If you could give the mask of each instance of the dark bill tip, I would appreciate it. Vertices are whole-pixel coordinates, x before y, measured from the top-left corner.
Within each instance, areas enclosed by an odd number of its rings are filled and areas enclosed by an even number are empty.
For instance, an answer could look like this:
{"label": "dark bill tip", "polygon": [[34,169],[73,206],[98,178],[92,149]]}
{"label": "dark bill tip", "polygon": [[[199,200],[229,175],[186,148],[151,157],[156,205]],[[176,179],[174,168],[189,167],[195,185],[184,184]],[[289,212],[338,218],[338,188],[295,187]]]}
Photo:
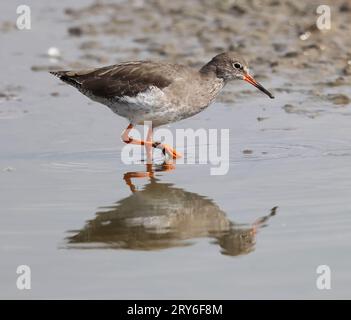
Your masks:
{"label": "dark bill tip", "polygon": [[274,99],[275,98],[272,93],[271,93],[267,90],[258,82],[252,77],[250,75],[246,74],[243,79],[247,82],[251,84],[267,95],[272,99]]}

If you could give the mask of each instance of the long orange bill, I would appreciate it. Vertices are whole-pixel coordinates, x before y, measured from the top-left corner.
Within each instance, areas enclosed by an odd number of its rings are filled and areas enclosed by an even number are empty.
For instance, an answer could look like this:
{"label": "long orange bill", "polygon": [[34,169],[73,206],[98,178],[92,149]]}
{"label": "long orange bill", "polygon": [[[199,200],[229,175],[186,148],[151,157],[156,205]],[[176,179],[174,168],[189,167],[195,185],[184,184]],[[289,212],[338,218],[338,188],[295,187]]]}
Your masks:
{"label": "long orange bill", "polygon": [[244,80],[251,84],[266,94],[272,99],[275,97],[267,90],[258,82],[251,76],[249,74],[245,74],[243,80]]}

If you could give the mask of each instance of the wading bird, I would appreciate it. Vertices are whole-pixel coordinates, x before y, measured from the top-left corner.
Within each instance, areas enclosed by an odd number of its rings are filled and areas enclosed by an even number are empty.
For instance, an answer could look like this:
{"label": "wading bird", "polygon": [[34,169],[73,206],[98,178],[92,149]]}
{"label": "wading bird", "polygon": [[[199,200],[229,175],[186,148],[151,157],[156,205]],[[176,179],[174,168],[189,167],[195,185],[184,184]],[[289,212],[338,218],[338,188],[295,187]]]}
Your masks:
{"label": "wading bird", "polygon": [[[75,71],[63,71],[51,72],[61,80],[73,86],[86,96],[109,107],[113,112],[127,119],[130,123],[122,135],[122,140],[127,143],[145,146],[148,154],[155,148],[161,149],[164,155],[169,155],[172,159],[182,156],[169,145],[159,142],[154,142],[152,138],[153,128],[162,125],[178,121],[192,116],[204,110],[214,100],[226,83],[235,79],[240,79],[252,84],[271,98],[275,97],[268,91],[249,74],[247,63],[243,59],[233,52],[225,52],[216,56],[199,70],[182,65],[159,62],[143,61],[132,61],[95,69]],[[133,139],[129,134],[135,125],[143,124],[147,120],[153,124],[149,129],[146,140]]]}

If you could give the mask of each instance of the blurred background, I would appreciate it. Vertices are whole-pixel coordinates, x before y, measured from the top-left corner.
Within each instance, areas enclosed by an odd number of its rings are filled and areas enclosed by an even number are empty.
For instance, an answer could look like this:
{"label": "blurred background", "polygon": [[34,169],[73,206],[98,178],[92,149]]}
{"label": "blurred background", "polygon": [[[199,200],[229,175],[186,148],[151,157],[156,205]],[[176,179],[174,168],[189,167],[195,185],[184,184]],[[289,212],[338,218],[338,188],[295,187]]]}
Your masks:
{"label": "blurred background", "polygon": [[[29,0],[25,3],[30,9],[30,30],[18,29],[16,22],[21,13],[15,12],[23,2],[6,0],[0,3],[0,255],[0,298],[223,298],[350,298],[351,286],[349,244],[351,240],[350,194],[351,184],[351,36],[351,2],[346,0],[323,1],[229,0],[168,1],[160,0],[109,1],[79,0],[43,1]],[[168,128],[230,128],[230,172],[224,176],[210,176],[209,165],[181,165],[170,171],[155,165],[155,178],[136,179],[134,189],[124,181],[129,172],[145,171],[143,163],[131,166],[124,165],[120,159],[121,148],[120,133],[127,123],[101,105],[92,102],[48,73],[53,70],[104,66],[122,61],[147,59],[171,61],[199,68],[216,54],[229,50],[238,52],[247,60],[255,77],[277,97],[272,101],[254,88],[236,81],[226,87],[214,105],[195,117],[173,124]],[[15,285],[18,264],[28,264],[32,270],[32,291],[19,291]],[[332,290],[319,290],[316,286],[316,267],[329,264],[332,274]],[[189,160],[196,155],[181,150]],[[323,27],[317,27],[318,18]]]}

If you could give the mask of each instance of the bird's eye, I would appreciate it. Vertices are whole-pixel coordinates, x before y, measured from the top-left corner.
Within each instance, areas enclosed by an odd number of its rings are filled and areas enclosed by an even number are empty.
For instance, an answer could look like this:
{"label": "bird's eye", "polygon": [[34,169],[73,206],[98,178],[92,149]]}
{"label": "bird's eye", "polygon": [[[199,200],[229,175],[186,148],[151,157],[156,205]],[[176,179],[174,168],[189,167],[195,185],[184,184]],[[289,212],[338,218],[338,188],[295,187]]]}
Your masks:
{"label": "bird's eye", "polygon": [[241,64],[238,62],[236,62],[232,65],[237,69],[242,69],[243,68]]}

